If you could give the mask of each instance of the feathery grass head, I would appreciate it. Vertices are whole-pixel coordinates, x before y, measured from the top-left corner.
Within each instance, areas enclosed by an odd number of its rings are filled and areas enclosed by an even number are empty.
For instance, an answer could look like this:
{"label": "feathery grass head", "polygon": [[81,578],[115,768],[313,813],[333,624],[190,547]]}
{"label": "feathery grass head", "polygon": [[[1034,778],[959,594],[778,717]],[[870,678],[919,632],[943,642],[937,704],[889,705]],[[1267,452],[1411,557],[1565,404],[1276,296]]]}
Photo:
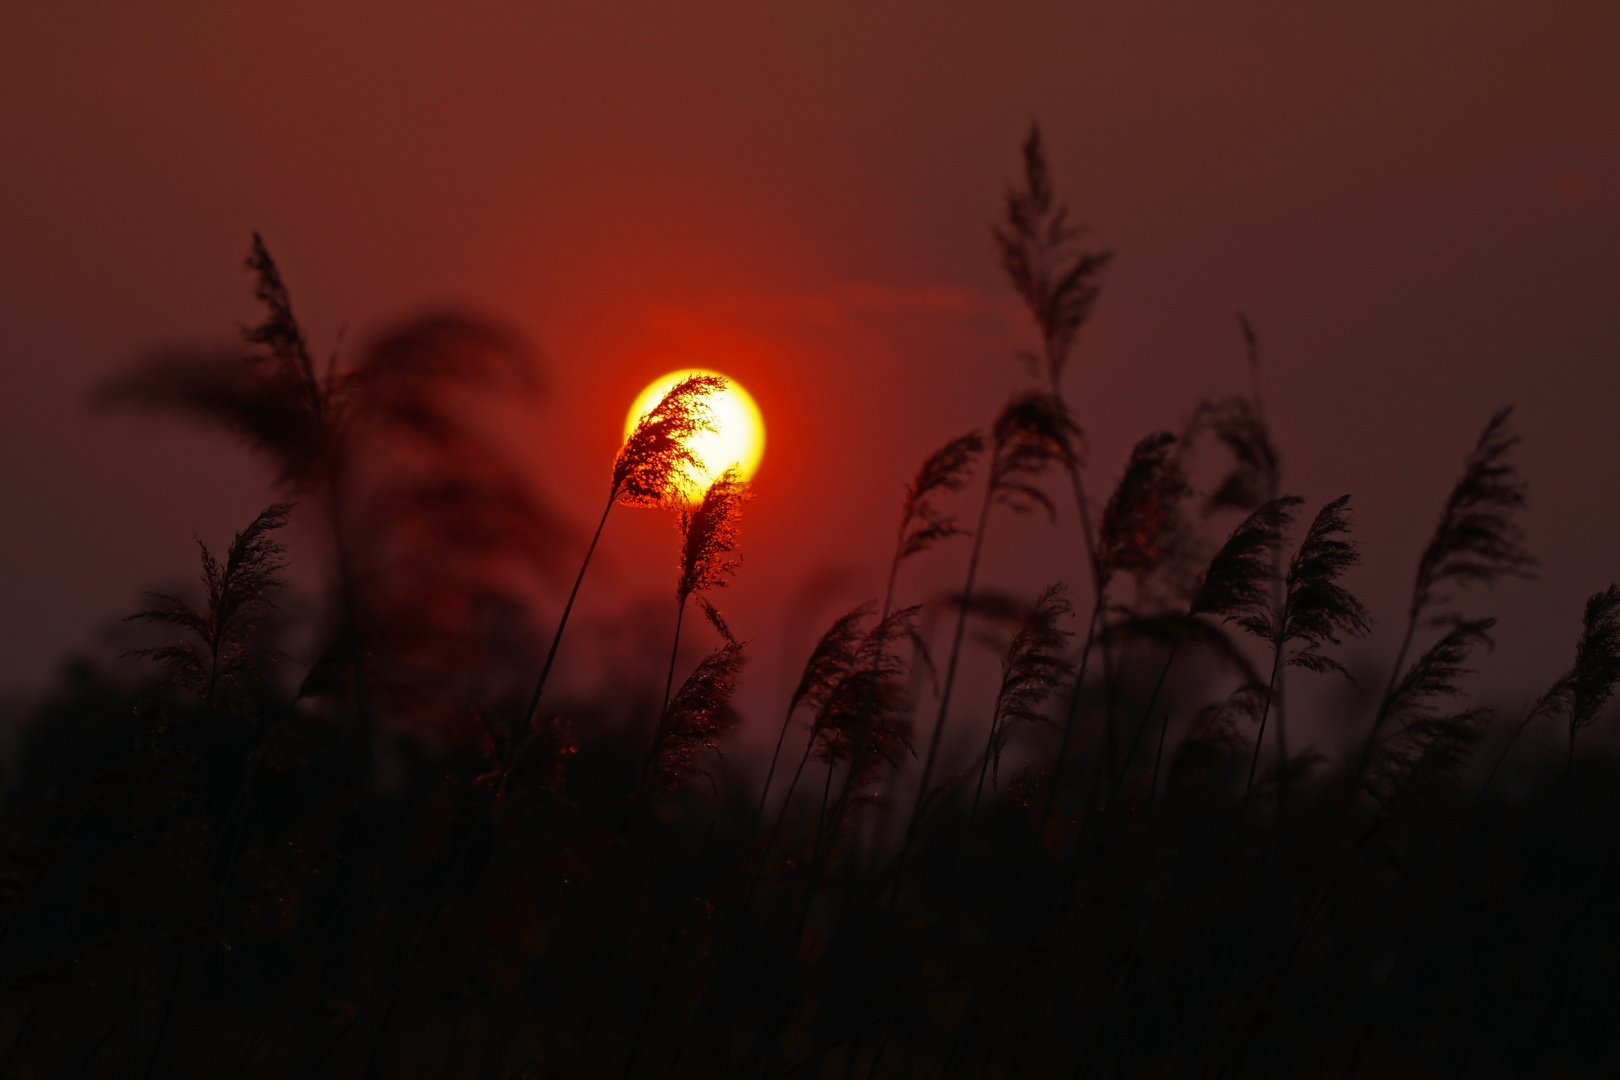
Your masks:
{"label": "feathery grass head", "polygon": [[1583,631],[1578,643],[1570,690],[1570,726],[1572,733],[1591,725],[1605,704],[1609,701],[1620,678],[1620,587],[1611,584],[1607,589],[1588,598],[1583,615]]}
{"label": "feathery grass head", "polygon": [[977,432],[971,432],[949,442],[928,457],[909,486],[903,501],[899,533],[900,539],[897,558],[902,560],[925,550],[938,541],[965,532],[956,526],[955,517],[941,513],[936,501],[940,497],[960,491],[967,482],[972,465],[984,448],[984,438]]}
{"label": "feathery grass head", "polygon": [[1034,317],[1043,337],[1043,364],[1055,390],[1077,334],[1088,317],[1101,290],[1096,280],[1113,256],[1109,251],[1082,251],[1077,244],[1084,231],[1069,224],[1066,206],[1055,201],[1039,128],[1033,125],[1023,149],[1024,167],[1023,185],[1007,193],[1005,221],[994,230],[1003,269]]}
{"label": "feathery grass head", "polygon": [[253,660],[249,648],[251,634],[264,615],[275,608],[268,592],[285,585],[278,576],[285,567],[283,546],[271,535],[286,524],[291,506],[278,503],[261,512],[247,528],[235,534],[222,564],[199,539],[206,607],[201,613],[179,598],[160,594],[148,594],[155,604],[126,619],[180,627],[191,634],[191,638],[163,646],[136,650],[130,654],[168,664],[175,682],[212,702],[219,688],[236,684],[254,676]]}
{"label": "feathery grass head", "polygon": [[1002,678],[993,717],[994,731],[991,742],[993,783],[999,772],[999,761],[1015,723],[1051,724],[1041,710],[1048,696],[1065,682],[1072,666],[1063,654],[1072,633],[1060,623],[1074,613],[1061,583],[1046,587],[1040,595],[1012,639],[1002,664]]}
{"label": "feathery grass head", "polygon": [[1180,502],[1187,490],[1187,480],[1178,456],[1178,441],[1174,435],[1163,431],[1143,438],[1135,445],[1124,473],[1104,510],[1098,544],[1098,561],[1105,579],[1120,571],[1141,575],[1152,571],[1171,550],[1180,529]]}
{"label": "feathery grass head", "polygon": [[1414,619],[1439,600],[1446,585],[1491,584],[1504,575],[1525,575],[1535,562],[1522,547],[1522,533],[1514,518],[1525,502],[1523,483],[1510,457],[1520,438],[1510,426],[1511,406],[1494,413],[1466,461],[1464,472],[1447,500],[1440,522],[1419,562],[1411,609]]}
{"label": "feathery grass head", "polygon": [[746,643],[730,642],[708,655],[686,679],[671,700],[663,718],[648,783],[653,790],[668,790],[692,775],[708,775],[698,761],[705,752],[718,749],[720,739],[737,725],[737,716],[731,705],[738,673],[744,661]]}
{"label": "feathery grass head", "polygon": [[1458,697],[1462,694],[1462,680],[1471,670],[1466,666],[1473,650],[1478,647],[1491,648],[1493,643],[1490,634],[1496,622],[1493,618],[1467,620],[1454,620],[1443,635],[1411,665],[1396,684],[1386,703],[1386,714],[1393,717],[1434,716],[1437,702]]}
{"label": "feathery grass head", "polygon": [[731,467],[711,484],[697,507],[682,507],[679,525],[683,536],[681,571],[677,586],[677,597],[682,602],[693,593],[727,584],[726,577],[740,565],[740,559],[725,557],[735,549],[741,507],[749,497],[748,486]]}
{"label": "feathery grass head", "polygon": [[1408,668],[1381,705],[1381,717],[1399,720],[1399,727],[1372,747],[1361,784],[1385,809],[1410,795],[1425,794],[1436,785],[1454,775],[1479,737],[1490,712],[1476,707],[1444,712],[1441,704],[1463,695],[1462,681],[1471,670],[1467,665],[1473,650],[1481,646],[1491,648],[1494,619],[1487,619],[1453,620],[1445,633]]}
{"label": "feathery grass head", "polygon": [[706,398],[725,388],[725,379],[711,375],[692,375],[673,386],[650,412],[642,417],[619,451],[614,464],[612,479],[614,496],[624,502],[640,505],[660,504],[679,493],[681,475],[684,470],[703,466],[688,445],[694,435],[715,429]]}
{"label": "feathery grass head", "polygon": [[1340,634],[1359,636],[1368,630],[1368,613],[1362,603],[1339,583],[1342,573],[1359,562],[1359,553],[1349,534],[1348,494],[1322,506],[1290,564],[1286,580],[1285,612],[1281,632],[1281,642],[1300,642],[1289,654],[1286,663],[1318,672],[1336,671],[1346,673],[1343,664],[1321,652],[1326,644],[1340,644]]}
{"label": "feathery grass head", "polygon": [[920,609],[914,605],[891,614],[868,630],[861,638],[840,677],[826,690],[813,727],[817,758],[829,764],[850,763],[856,771],[855,787],[865,783],[882,762],[898,769],[904,755],[912,752],[907,696],[901,681],[907,667],[895,647],[898,642],[911,638],[912,625]]}
{"label": "feathery grass head", "polygon": [[804,706],[819,710],[835,686],[846,676],[858,659],[860,643],[863,637],[861,626],[873,613],[875,604],[868,602],[839,617],[819,640],[806,664],[799,683],[790,698],[789,714]]}
{"label": "feathery grass head", "polygon": [[1081,464],[1081,431],[1071,418],[1063,401],[1051,393],[1029,392],[1014,397],[1002,410],[995,421],[991,484],[996,500],[1018,511],[1026,511],[1033,505],[1041,507],[1050,516],[1056,515],[1053,503],[1036,481],[1054,464],[1072,470]]}
{"label": "feathery grass head", "polygon": [[1537,711],[1561,714],[1567,719],[1572,743],[1579,731],[1591,725],[1612,696],[1616,683],[1620,681],[1620,586],[1611,585],[1608,589],[1590,596],[1584,605],[1582,633],[1577,643],[1575,662],[1536,706]]}
{"label": "feathery grass head", "polygon": [[1263,504],[1240,523],[1212,560],[1201,578],[1190,608],[1192,614],[1205,614],[1236,622],[1255,636],[1270,639],[1274,632],[1271,614],[1271,587],[1276,575],[1275,555],[1281,548],[1286,530],[1291,526],[1296,508],[1304,501],[1297,496],[1283,496]]}

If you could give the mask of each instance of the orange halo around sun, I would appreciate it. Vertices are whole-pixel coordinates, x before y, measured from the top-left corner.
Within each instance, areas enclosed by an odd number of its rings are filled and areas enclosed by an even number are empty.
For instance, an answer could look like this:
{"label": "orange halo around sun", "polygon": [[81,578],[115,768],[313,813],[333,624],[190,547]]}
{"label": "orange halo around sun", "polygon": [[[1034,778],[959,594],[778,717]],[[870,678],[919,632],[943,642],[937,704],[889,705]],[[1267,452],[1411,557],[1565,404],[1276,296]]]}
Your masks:
{"label": "orange halo around sun", "polygon": [[762,457],[765,439],[762,415],[752,397],[736,380],[707,369],[692,368],[670,372],[649,383],[632,404],[625,421],[625,436],[629,436],[643,416],[654,408],[668,390],[682,380],[695,375],[719,375],[726,380],[726,387],[706,399],[715,429],[698,433],[689,440],[688,446],[702,465],[702,469],[688,470],[683,485],[690,496],[699,494],[730,466],[735,466],[740,477],[746,481],[753,476]]}

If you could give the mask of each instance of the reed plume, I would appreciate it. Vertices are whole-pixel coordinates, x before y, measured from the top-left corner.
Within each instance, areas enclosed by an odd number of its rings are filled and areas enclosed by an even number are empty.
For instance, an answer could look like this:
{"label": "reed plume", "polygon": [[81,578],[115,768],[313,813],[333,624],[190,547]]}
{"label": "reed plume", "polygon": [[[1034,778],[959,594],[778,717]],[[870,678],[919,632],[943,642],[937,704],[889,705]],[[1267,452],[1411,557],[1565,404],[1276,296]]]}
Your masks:
{"label": "reed plume", "polygon": [[258,673],[250,647],[252,634],[263,619],[275,607],[269,592],[286,586],[278,575],[285,568],[284,549],[272,534],[286,525],[291,505],[275,504],[262,511],[248,527],[235,534],[222,564],[199,538],[205,606],[200,612],[180,598],[163,594],[147,593],[151,605],[125,619],[178,627],[192,636],[166,645],[138,649],[129,654],[168,665],[174,682],[198,695],[211,712],[220,691],[257,678]]}
{"label": "reed plume", "polygon": [[744,662],[746,643],[729,642],[704,658],[683,683],[666,708],[646,782],[653,791],[670,790],[692,775],[709,775],[697,761],[704,753],[718,749],[720,739],[736,725],[738,718],[730,703],[735,689],[736,677]]}
{"label": "reed plume", "polygon": [[1285,644],[1295,643],[1284,663],[1320,673],[1333,672],[1348,674],[1341,662],[1323,652],[1324,646],[1341,644],[1340,635],[1361,636],[1370,628],[1366,607],[1340,583],[1341,575],[1360,561],[1360,553],[1349,535],[1348,494],[1324,505],[1315,517],[1289,567],[1286,579],[1286,600],[1279,638]]}
{"label": "reed plume", "polygon": [[748,486],[734,466],[726,469],[706,490],[700,503],[695,507],[683,507],[680,513],[679,526],[683,540],[680,571],[676,591],[678,601],[682,603],[693,594],[712,588],[725,587],[728,578],[740,564],[740,559],[728,557],[735,550],[741,508],[750,496]]}
{"label": "reed plume", "polygon": [[1428,654],[1407,671],[1405,662],[1420,624],[1428,619],[1436,625],[1452,627],[1436,647],[1446,646],[1457,626],[1468,623],[1431,617],[1434,608],[1451,597],[1452,590],[1474,584],[1490,585],[1504,576],[1527,575],[1535,560],[1522,548],[1522,533],[1515,517],[1525,504],[1524,486],[1510,457],[1520,438],[1510,425],[1512,407],[1506,407],[1493,414],[1465,461],[1463,474],[1448,496],[1438,524],[1420,558],[1409,603],[1405,631],[1353,776],[1359,785],[1373,764],[1383,729],[1406,703],[1399,689],[1423,678],[1420,670]]}
{"label": "reed plume", "polygon": [[1620,678],[1620,586],[1612,585],[1588,598],[1583,613],[1583,630],[1577,645],[1575,662],[1565,681],[1566,689],[1560,702],[1567,717],[1571,753],[1578,733],[1591,726],[1610,699]]}
{"label": "reed plume", "polygon": [[674,493],[684,491],[684,473],[705,467],[690,448],[692,438],[715,427],[706,399],[725,388],[725,379],[710,375],[692,375],[673,386],[652,410],[642,417],[617,454],[612,473],[612,494],[621,501],[637,505],[657,505],[667,502]]}
{"label": "reed plume", "polygon": [[827,682],[814,723],[815,757],[830,766],[846,766],[846,793],[868,784],[875,770],[885,764],[896,769],[912,751],[907,699],[902,679],[908,666],[896,648],[897,643],[907,639],[919,608],[910,606],[878,621],[862,636],[847,664],[842,666],[838,679]]}
{"label": "reed plume", "polygon": [[1072,633],[1059,624],[1074,613],[1061,583],[1044,588],[1015,634],[1002,661],[1002,674],[972,807],[976,810],[982,795],[987,768],[993,787],[997,782],[1002,754],[1016,724],[1052,725],[1042,708],[1052,693],[1064,682],[1072,666],[1063,654]]}
{"label": "reed plume", "polygon": [[1236,623],[1257,637],[1269,637],[1271,625],[1269,606],[1277,570],[1274,557],[1284,543],[1286,533],[1293,523],[1295,510],[1304,500],[1296,496],[1282,496],[1262,504],[1238,525],[1213,558],[1200,579],[1189,610],[1194,615],[1207,615]]}
{"label": "reed plume", "polygon": [[1130,573],[1141,579],[1180,552],[1183,528],[1179,506],[1190,488],[1179,455],[1180,443],[1172,433],[1160,432],[1145,437],[1135,445],[1122,476],[1103,512],[1098,543],[1098,557],[1105,583],[1118,573]]}
{"label": "reed plume", "polygon": [[895,581],[901,562],[927,550],[941,540],[966,533],[957,524],[955,516],[944,512],[939,505],[940,498],[959,492],[967,484],[972,466],[984,449],[984,437],[977,432],[970,432],[945,444],[926,459],[906,490],[883,605],[884,617],[892,606]]}
{"label": "reed plume", "polygon": [[1110,250],[1083,251],[1079,243],[1086,231],[1069,223],[1067,206],[1055,200],[1039,126],[1033,125],[1023,147],[1024,172],[1023,185],[1006,193],[1004,222],[994,230],[1003,270],[1028,308],[1042,335],[1042,355],[1030,358],[1044,367],[1053,395],[1059,394],[1061,378],[1075,339],[1101,293],[1097,278],[1113,257]]}
{"label": "reed plume", "polygon": [[1383,703],[1394,729],[1377,743],[1360,776],[1363,787],[1384,813],[1414,797],[1430,797],[1437,784],[1454,776],[1479,738],[1491,714],[1484,708],[1447,709],[1444,704],[1463,696],[1462,680],[1472,671],[1467,665],[1475,648],[1491,648],[1495,619],[1452,620],[1445,632],[1405,672]]}
{"label": "reed plume", "polygon": [[1415,620],[1441,600],[1446,586],[1489,585],[1504,576],[1526,574],[1536,561],[1522,548],[1522,531],[1515,520],[1525,503],[1524,486],[1510,457],[1521,438],[1510,426],[1511,406],[1494,413],[1465,463],[1464,473],[1447,499],[1439,525],[1420,558],[1410,608]]}
{"label": "reed plume", "polygon": [[[1368,627],[1366,608],[1338,582],[1341,575],[1360,560],[1355,544],[1349,538],[1348,495],[1325,504],[1312,521],[1285,574],[1281,609],[1274,609],[1266,586],[1273,566],[1269,557],[1299,500],[1288,497],[1272,501],[1246,520],[1218,554],[1195,599],[1195,607],[1232,620],[1273,648],[1273,663],[1245,792],[1252,789],[1267,723],[1277,694],[1283,667],[1299,667],[1318,672],[1346,672],[1341,662],[1322,651],[1327,644],[1340,644],[1340,635],[1361,635]],[[1287,764],[1286,738],[1279,711],[1279,748],[1281,763]]]}

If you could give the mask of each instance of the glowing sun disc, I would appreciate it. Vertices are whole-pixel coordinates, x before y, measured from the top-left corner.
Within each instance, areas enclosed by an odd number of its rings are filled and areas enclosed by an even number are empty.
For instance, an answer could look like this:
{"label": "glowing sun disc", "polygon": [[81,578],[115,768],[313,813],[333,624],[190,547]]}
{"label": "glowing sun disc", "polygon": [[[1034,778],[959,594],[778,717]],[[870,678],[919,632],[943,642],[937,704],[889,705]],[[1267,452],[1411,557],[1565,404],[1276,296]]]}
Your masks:
{"label": "glowing sun disc", "polygon": [[625,436],[629,436],[643,416],[654,408],[668,390],[684,379],[696,375],[719,375],[726,380],[726,388],[705,398],[712,416],[714,430],[699,433],[689,441],[688,447],[702,464],[702,469],[688,470],[684,485],[689,496],[700,495],[727,467],[735,466],[741,478],[747,480],[753,476],[763,455],[765,436],[762,416],[753,398],[737,381],[712,370],[693,368],[670,372],[648,384],[632,404],[625,421]]}

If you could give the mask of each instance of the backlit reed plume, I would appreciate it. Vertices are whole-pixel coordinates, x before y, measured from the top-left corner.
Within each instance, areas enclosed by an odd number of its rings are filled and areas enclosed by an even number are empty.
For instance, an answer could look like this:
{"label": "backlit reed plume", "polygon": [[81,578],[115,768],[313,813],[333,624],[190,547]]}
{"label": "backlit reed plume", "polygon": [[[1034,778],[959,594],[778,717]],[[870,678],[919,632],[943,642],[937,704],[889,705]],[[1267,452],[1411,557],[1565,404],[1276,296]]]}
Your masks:
{"label": "backlit reed plume", "polygon": [[737,674],[743,664],[746,643],[732,641],[725,644],[704,658],[686,679],[670,701],[666,710],[647,781],[652,790],[669,790],[691,775],[708,775],[698,761],[703,754],[717,750],[720,738],[737,725],[737,716],[730,703],[735,689]]}
{"label": "backlit reed plume", "polygon": [[[673,722],[670,697],[687,601],[705,590],[728,585],[727,579],[740,564],[740,559],[730,557],[736,546],[741,508],[749,497],[748,487],[732,466],[726,469],[706,490],[700,504],[681,506],[678,523],[682,536],[680,570],[676,587],[677,615],[660,719],[648,755],[649,763],[659,756],[669,723]],[[719,612],[700,595],[698,600],[708,618],[731,644],[736,643]]]}
{"label": "backlit reed plume", "polygon": [[1248,512],[1277,497],[1281,482],[1281,457],[1271,437],[1260,391],[1260,355],[1257,334],[1247,317],[1238,314],[1252,387],[1250,395],[1201,401],[1185,426],[1185,441],[1190,444],[1207,432],[1226,449],[1232,460],[1231,467],[1205,499],[1203,509],[1206,516],[1228,508]]}
{"label": "backlit reed plume", "polygon": [[838,678],[826,684],[814,724],[815,756],[830,766],[846,766],[846,790],[853,791],[867,785],[875,771],[885,765],[898,769],[904,756],[911,752],[911,736],[902,678],[908,667],[895,645],[907,638],[919,608],[907,607],[874,624],[860,640],[847,664],[842,666]]}
{"label": "backlit reed plume", "polygon": [[[905,561],[928,550],[940,541],[967,533],[941,505],[942,500],[961,491],[967,485],[973,466],[986,447],[983,435],[971,432],[948,441],[925,460],[905,491],[884,596],[873,632],[860,636],[859,627],[871,613],[871,605],[864,605],[835,622],[814,651],[789,708],[772,762],[773,771],[788,724],[800,700],[817,710],[811,733],[764,848],[768,854],[811,753],[818,745],[828,695],[847,680],[863,655],[870,655],[873,643],[899,633],[912,638],[925,662],[929,660],[914,629],[916,607],[893,611],[894,594],[899,571]],[[762,814],[766,796],[762,791],[760,806]],[[829,791],[832,776],[829,762]]]}
{"label": "backlit reed plume", "polygon": [[192,636],[170,644],[139,649],[129,654],[167,664],[175,683],[197,694],[211,712],[220,693],[256,679],[259,675],[250,646],[252,634],[265,616],[275,608],[268,593],[286,584],[277,576],[285,567],[283,546],[271,535],[286,525],[291,505],[275,504],[260,513],[249,526],[235,534],[222,564],[199,539],[206,607],[199,612],[181,598],[163,594],[147,594],[151,606],[125,619],[179,627]]}
{"label": "backlit reed plume", "polygon": [[1074,614],[1061,583],[1044,588],[1015,634],[1002,661],[1002,675],[972,806],[975,811],[981,801],[987,770],[993,785],[997,782],[1001,757],[1016,724],[1052,725],[1042,708],[1049,697],[1065,680],[1072,666],[1063,654],[1072,633],[1059,624]]}

